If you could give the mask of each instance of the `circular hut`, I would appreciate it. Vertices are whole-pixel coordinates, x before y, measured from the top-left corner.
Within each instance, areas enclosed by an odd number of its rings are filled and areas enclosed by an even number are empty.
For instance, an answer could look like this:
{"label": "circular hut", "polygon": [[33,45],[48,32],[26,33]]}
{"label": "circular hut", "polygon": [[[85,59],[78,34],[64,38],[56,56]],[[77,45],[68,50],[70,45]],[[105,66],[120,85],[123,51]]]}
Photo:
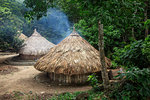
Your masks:
{"label": "circular hut", "polygon": [[[100,66],[101,66],[99,55],[99,52],[93,47],[85,40],[74,30],[71,34],[57,45],[51,49],[50,49],[49,53],[44,56],[38,60],[36,64],[34,66],[37,70],[41,71],[48,72],[48,73],[50,80],[55,81],[60,83],[71,84],[79,84],[83,83],[83,84],[87,82],[88,75],[95,72],[100,72],[101,70]],[[110,65],[110,61],[106,58],[105,57],[107,64],[105,65],[109,66]]]}
{"label": "circular hut", "polygon": [[55,45],[54,44],[50,42],[40,35],[36,30],[37,29],[35,29],[33,34],[24,42],[24,46],[20,49],[19,53],[19,57],[22,59],[27,60],[35,60],[46,54],[50,49],[51,48]]}

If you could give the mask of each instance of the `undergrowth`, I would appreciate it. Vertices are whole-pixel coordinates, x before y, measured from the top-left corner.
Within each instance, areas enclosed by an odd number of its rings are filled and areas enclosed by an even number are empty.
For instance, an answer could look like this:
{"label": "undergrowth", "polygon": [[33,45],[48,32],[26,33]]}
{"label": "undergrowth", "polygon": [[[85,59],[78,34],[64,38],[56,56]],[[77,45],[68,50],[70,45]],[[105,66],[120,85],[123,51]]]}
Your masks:
{"label": "undergrowth", "polygon": [[81,91],[71,93],[67,92],[59,94],[34,94],[30,91],[29,93],[23,93],[19,91],[13,91],[12,93],[6,94],[2,96],[0,96],[0,100],[98,100],[102,97],[103,93],[104,92],[90,90],[89,91],[79,92]]}
{"label": "undergrowth", "polygon": [[[149,100],[150,96],[150,69],[148,68],[138,69],[140,68],[132,67],[134,68],[129,68],[126,72],[119,74],[116,78],[120,80],[116,83],[111,83],[111,84],[108,90],[104,90],[102,87],[102,83],[99,82],[95,74],[90,75],[88,79],[88,80],[93,88],[94,89],[88,90],[90,91],[79,92],[69,93],[69,92],[58,94],[47,94],[39,95],[31,93],[26,94],[19,92],[14,92],[12,93],[14,94],[9,97],[17,100],[21,100],[25,98],[27,99],[25,100],[100,100],[98,99],[107,100]],[[6,95],[7,97],[9,96],[7,95]]]}
{"label": "undergrowth", "polygon": [[[96,100],[94,99],[98,100],[102,97],[103,93],[103,92],[98,91],[96,92],[92,90],[90,90],[86,92],[78,92],[70,93],[68,92],[64,94],[61,94],[57,96],[55,96],[47,100],[87,100],[85,99],[90,100]],[[81,99],[78,99],[79,98]]]}
{"label": "undergrowth", "polygon": [[117,100],[148,100],[149,97],[150,99],[150,69],[148,68],[146,68],[140,69],[136,67],[131,67],[133,68],[129,68],[123,73],[120,74],[115,78],[119,81],[115,83],[114,82],[109,86],[108,90],[103,90],[102,85],[99,81],[98,83],[97,77],[95,75],[91,75],[89,76],[89,80],[91,85],[95,91],[103,91],[104,95],[102,96],[103,100],[104,98],[110,100],[108,99]]}
{"label": "undergrowth", "polygon": [[133,68],[129,68],[126,72],[121,74],[117,76],[118,78],[122,79],[121,81],[117,83],[113,89],[113,90],[109,95],[110,98],[115,98],[117,100],[147,100],[148,97],[150,97],[150,70],[149,68],[145,68],[141,70],[141,69],[134,67]]}

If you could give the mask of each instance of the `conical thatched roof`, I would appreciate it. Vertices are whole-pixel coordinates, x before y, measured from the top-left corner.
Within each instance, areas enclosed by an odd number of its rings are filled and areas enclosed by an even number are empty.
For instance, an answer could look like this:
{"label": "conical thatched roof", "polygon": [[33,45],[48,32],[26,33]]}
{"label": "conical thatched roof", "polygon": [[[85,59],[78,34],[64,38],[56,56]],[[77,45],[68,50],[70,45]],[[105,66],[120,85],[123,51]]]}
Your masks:
{"label": "conical thatched roof", "polygon": [[[46,72],[59,74],[70,75],[83,74],[97,72],[101,70],[100,66],[102,65],[100,63],[99,52],[93,47],[85,40],[74,30],[71,34],[56,46],[51,49],[48,54],[47,54],[38,60],[34,67],[39,70],[41,71],[45,71]],[[110,61],[106,58],[107,65],[111,64],[110,63]]]}
{"label": "conical thatched roof", "polygon": [[24,43],[24,47],[21,48],[20,53],[22,55],[34,55],[32,56],[42,55],[46,54],[50,49],[51,48],[55,45],[54,44],[50,42],[40,35],[36,30],[35,28],[33,35],[32,33],[32,37],[31,35]]}
{"label": "conical thatched roof", "polygon": [[19,34],[18,38],[25,41],[26,39],[27,41],[28,37],[22,33],[20,34]]}

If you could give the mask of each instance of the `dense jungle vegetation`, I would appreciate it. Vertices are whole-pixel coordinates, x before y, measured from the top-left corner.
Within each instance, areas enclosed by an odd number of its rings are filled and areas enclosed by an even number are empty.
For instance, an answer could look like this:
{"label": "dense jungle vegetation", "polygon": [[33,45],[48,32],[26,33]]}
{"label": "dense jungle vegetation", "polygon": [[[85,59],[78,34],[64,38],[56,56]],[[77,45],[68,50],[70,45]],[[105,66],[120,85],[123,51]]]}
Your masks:
{"label": "dense jungle vegetation", "polygon": [[24,3],[25,3],[27,7],[32,8],[26,15],[29,19],[32,19],[37,18],[38,19],[45,15],[49,7],[53,7],[58,8],[65,12],[69,17],[70,21],[74,23],[77,29],[86,40],[97,49],[98,49],[98,22],[100,19],[104,27],[105,52],[106,56],[114,60],[113,65],[115,66],[119,66],[123,65],[126,66],[130,66],[147,67],[149,64],[149,40],[150,16],[150,2],[147,0],[106,0],[108,1],[100,0],[96,1],[90,0],[82,1],[84,0],[52,0],[40,1],[35,3],[34,0],[25,0]]}
{"label": "dense jungle vegetation", "polygon": [[[52,26],[51,28],[49,24],[57,24],[53,26],[58,26],[56,25],[61,24],[55,19],[53,20],[58,22],[56,23],[52,22],[49,22],[49,20],[51,16],[49,16],[46,18],[44,17],[40,20],[36,20],[36,19],[31,21],[24,18],[26,11],[27,11],[30,9],[25,7],[25,4],[23,4],[23,0],[1,0],[0,3],[0,49],[4,51],[18,51],[21,46],[21,44],[24,42],[17,38],[17,35],[21,33],[25,34],[27,36],[31,36],[31,33],[32,35],[34,29],[36,28],[39,33],[50,41],[56,44],[61,41],[56,41],[65,37],[64,32],[65,31],[59,31],[60,33],[55,29],[51,29],[54,27]],[[60,14],[63,16],[59,18],[62,19],[64,15],[65,14]],[[58,14],[59,12],[55,13]],[[68,22],[64,23],[67,24]],[[62,24],[64,24],[63,22]],[[64,27],[66,27],[65,25]],[[62,27],[63,29],[63,26]]]}
{"label": "dense jungle vegetation", "polygon": [[[148,0],[24,0],[24,3],[13,0],[1,0],[0,3],[0,50],[10,50],[17,51],[16,48],[20,48],[22,43],[16,36],[20,32],[22,32],[29,37],[32,33],[34,28],[38,28],[42,35],[49,40],[53,42],[59,38],[65,36],[62,34],[57,34],[57,32],[53,32],[49,27],[45,27],[46,23],[45,22],[43,27],[43,23],[38,20],[44,16],[46,16],[48,9],[53,7],[58,9],[65,13],[69,17],[69,21],[74,24],[79,33],[92,45],[98,50],[98,21],[100,20],[104,27],[104,35],[105,51],[105,55],[112,60],[112,68],[116,68],[121,67],[127,69],[127,73],[117,76],[121,78],[125,76],[125,80],[123,84],[120,83],[114,87],[115,89],[111,91],[109,96],[105,96],[109,98],[114,98],[120,100],[136,100],[140,98],[140,100],[147,100],[148,97],[150,97],[150,45],[150,1]],[[98,83],[94,76],[92,75],[89,80],[92,82],[92,86],[98,88]]]}

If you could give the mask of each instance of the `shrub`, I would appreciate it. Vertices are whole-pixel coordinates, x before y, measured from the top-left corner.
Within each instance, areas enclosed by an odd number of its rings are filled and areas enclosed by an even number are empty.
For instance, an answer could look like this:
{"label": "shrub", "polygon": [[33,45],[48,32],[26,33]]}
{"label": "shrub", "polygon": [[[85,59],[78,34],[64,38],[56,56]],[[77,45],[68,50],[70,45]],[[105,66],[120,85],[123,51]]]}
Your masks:
{"label": "shrub", "polygon": [[150,66],[150,61],[148,60],[150,56],[149,50],[150,46],[149,38],[148,37],[145,41],[139,40],[140,41],[136,41],[128,45],[127,45],[123,48],[119,48],[115,47],[114,49],[115,51],[113,55],[113,58],[115,62],[119,65],[125,66],[128,67],[136,66],[140,68],[147,67],[148,67],[149,64]]}
{"label": "shrub", "polygon": [[24,40],[20,40],[18,37],[14,37],[13,42],[12,40],[12,45],[13,51],[18,53],[20,49],[23,45]]}
{"label": "shrub", "polygon": [[146,55],[147,58],[150,63],[150,35],[146,37],[144,42],[143,43],[143,44],[142,47],[143,45],[142,52],[145,56]]}
{"label": "shrub", "polygon": [[[100,91],[96,92],[91,90],[88,91],[84,92],[77,91],[79,92],[70,93],[68,92],[60,94],[56,96],[52,96],[54,97],[47,99],[50,100],[84,100],[86,99],[81,98],[84,97],[86,94],[87,98],[86,100],[97,100],[98,100],[102,97],[103,93],[104,92],[98,92]],[[80,97],[80,99],[77,98]]]}
{"label": "shrub", "polygon": [[93,90],[98,91],[101,89],[100,86],[100,82],[98,80],[98,75],[97,77],[95,73],[93,74],[88,76],[88,80],[93,89]]}
{"label": "shrub", "polygon": [[146,68],[144,68],[141,70],[138,68],[132,67],[134,68],[129,68],[126,72],[119,75],[117,76],[122,79],[124,77],[123,81],[120,82],[122,83],[118,83],[116,87],[112,93],[111,91],[110,97],[113,98],[114,98],[118,100],[146,100],[149,96],[150,98],[150,69]]}

